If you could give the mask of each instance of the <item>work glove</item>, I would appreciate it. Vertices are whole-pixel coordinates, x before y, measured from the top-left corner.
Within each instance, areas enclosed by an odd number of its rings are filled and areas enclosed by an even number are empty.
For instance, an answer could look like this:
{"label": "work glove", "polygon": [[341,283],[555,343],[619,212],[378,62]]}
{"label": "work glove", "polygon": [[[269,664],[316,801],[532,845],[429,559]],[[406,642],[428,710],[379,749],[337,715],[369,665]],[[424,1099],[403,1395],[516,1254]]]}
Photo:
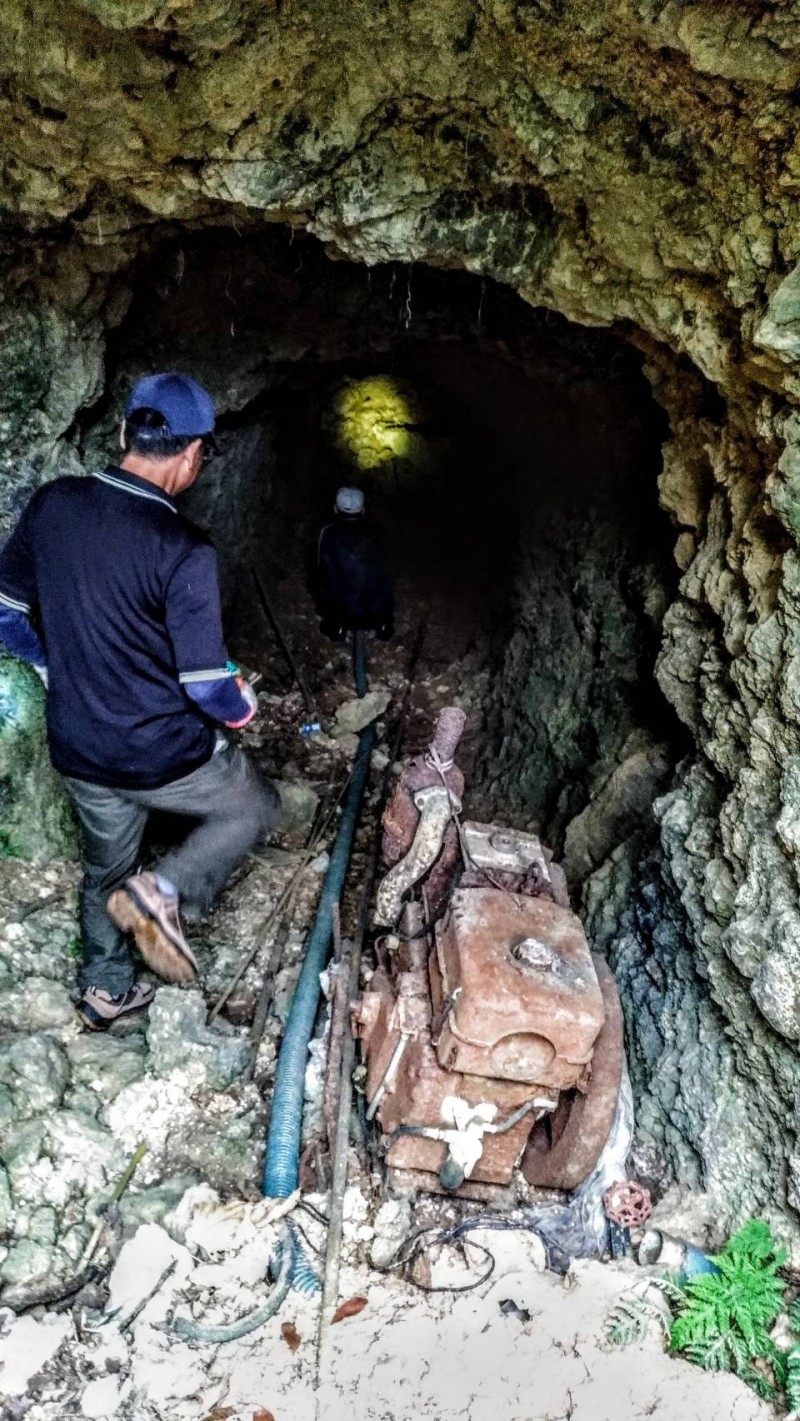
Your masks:
{"label": "work glove", "polygon": [[247,712],[240,720],[225,722],[229,729],[241,729],[250,722],[258,711],[258,698],[254,689],[243,676],[237,675],[235,679],[238,688],[247,706]]}

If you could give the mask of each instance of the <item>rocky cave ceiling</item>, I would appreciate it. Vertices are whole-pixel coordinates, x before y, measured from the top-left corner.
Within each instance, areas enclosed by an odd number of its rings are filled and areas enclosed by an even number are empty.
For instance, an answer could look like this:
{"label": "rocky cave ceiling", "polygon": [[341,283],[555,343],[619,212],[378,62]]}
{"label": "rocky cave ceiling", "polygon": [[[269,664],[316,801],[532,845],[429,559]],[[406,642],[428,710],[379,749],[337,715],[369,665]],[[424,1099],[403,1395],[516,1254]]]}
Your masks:
{"label": "rocky cave ceiling", "polygon": [[512,286],[531,305],[553,308],[576,322],[611,326],[643,351],[652,387],[671,420],[659,495],[674,521],[681,592],[666,615],[657,675],[696,746],[672,791],[657,803],[661,841],[646,853],[621,847],[588,885],[587,906],[596,940],[608,950],[624,989],[642,1129],[687,1180],[707,1186],[728,1215],[800,1207],[800,1159],[792,1120],[800,1074],[800,573],[796,545],[800,524],[800,261],[798,107],[800,16],[795,5],[685,0],[354,0],[344,6],[327,0],[85,0],[79,4],[5,0],[0,15],[0,279],[0,489],[8,513],[42,477],[80,463],[75,436],[79,413],[103,394],[106,336],[125,316],[129,293],[120,274],[153,236],[187,224],[248,229],[270,221],[309,229],[335,255],[368,265],[391,260],[466,268]]}

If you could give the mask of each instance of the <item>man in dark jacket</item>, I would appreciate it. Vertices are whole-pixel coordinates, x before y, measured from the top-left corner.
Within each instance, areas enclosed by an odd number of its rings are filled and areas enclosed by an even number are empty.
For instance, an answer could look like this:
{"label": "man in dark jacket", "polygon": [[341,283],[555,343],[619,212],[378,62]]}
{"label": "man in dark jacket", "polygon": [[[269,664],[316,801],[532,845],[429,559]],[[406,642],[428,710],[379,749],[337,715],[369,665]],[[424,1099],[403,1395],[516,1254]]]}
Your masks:
{"label": "man in dark jacket", "polygon": [[344,487],[338,490],[335,503],[335,520],[323,528],[318,541],[316,591],[316,602],[323,634],[336,641],[344,640],[347,631],[374,630],[380,639],[387,640],[394,634],[394,600],[392,579],[388,569],[386,552],[382,535],[366,520],[364,495],[359,489]]}
{"label": "man in dark jacket", "polygon": [[[139,380],[128,401],[121,434],[122,462],[88,477],[62,477],[41,487],[32,497],[0,555],[0,636],[9,651],[29,661],[48,687],[47,722],[51,760],[65,781],[83,829],[84,857],[81,915],[84,956],[79,1014],[96,1031],[150,1002],[154,988],[137,982],[124,933],[132,931],[146,963],[168,980],[190,980],[197,966],[184,934],[180,917],[202,914],[260,835],[278,821],[278,794],[217,727],[242,728],[258,709],[254,692],[229,662],[223,638],[215,552],[205,534],[179,514],[175,499],[196,480],[213,435],[215,416],[212,398],[189,377],[173,371]],[[149,810],[165,810],[195,821],[185,841],[159,861],[155,872],[135,873]]]}

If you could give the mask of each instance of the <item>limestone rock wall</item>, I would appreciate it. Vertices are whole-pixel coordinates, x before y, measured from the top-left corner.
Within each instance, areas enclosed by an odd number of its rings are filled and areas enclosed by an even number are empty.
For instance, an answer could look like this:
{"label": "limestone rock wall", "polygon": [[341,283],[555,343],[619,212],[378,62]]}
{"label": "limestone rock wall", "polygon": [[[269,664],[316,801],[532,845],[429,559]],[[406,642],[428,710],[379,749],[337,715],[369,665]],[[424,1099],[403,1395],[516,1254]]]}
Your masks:
{"label": "limestone rock wall", "polygon": [[22,663],[0,655],[0,856],[17,856],[32,858],[44,853],[58,856],[69,855],[75,847],[73,818],[67,797],[49,764],[44,733],[43,690],[34,672]]}
{"label": "limestone rock wall", "polygon": [[726,1212],[740,1215],[766,1199],[795,1208],[797,1149],[793,1111],[800,1014],[799,815],[800,459],[800,231],[795,218],[800,169],[795,93],[800,73],[800,25],[794,5],[729,0],[421,0],[411,6],[323,0],[199,0],[188,6],[153,0],[42,0],[34,15],[25,0],[5,0],[0,17],[4,78],[0,93],[0,209],[4,297],[0,351],[0,474],[10,510],[34,483],[73,457],[75,415],[99,396],[105,331],[119,321],[126,293],[114,280],[152,222],[293,223],[355,260],[446,263],[489,274],[579,322],[614,324],[647,352],[653,384],[672,421],[660,496],[675,519],[681,593],[666,616],[659,677],[696,746],[678,784],[658,806],[660,842],[643,878],[623,853],[589,889],[589,902],[625,984],[642,1125],[681,1167],[712,1186]]}

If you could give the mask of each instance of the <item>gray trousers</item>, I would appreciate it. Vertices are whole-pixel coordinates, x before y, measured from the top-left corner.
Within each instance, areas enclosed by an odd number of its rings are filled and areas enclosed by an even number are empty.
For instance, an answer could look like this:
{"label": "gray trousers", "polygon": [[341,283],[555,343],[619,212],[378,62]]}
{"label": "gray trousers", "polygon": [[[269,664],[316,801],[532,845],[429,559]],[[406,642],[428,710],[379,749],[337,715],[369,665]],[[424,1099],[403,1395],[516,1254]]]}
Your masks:
{"label": "gray trousers", "polygon": [[160,788],[136,790],[108,788],[66,777],[65,782],[81,823],[84,845],[84,876],[79,898],[84,959],[78,982],[82,991],[96,986],[114,995],[125,994],[135,981],[134,964],[125,935],[117,929],[106,912],[107,899],[136,869],[148,811],[161,810],[197,821],[179,847],[169,850],[154,868],[177,887],[183,912],[189,917],[202,915],[260,836],[275,827],[280,813],[280,799],[274,786],[261,778],[244,751],[230,744],[202,766],[181,779]]}

